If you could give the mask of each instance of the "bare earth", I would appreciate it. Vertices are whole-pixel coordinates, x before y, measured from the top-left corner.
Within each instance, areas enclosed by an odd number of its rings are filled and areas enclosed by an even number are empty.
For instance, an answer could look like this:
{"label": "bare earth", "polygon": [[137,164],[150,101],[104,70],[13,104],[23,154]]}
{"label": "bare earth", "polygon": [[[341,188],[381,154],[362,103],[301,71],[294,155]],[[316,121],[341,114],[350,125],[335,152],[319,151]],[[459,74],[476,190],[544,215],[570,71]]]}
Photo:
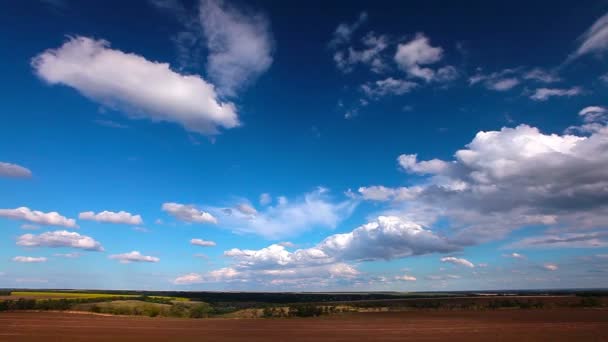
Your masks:
{"label": "bare earth", "polygon": [[362,313],[349,315],[306,319],[204,319],[196,320],[186,319],[144,318],[44,312],[18,312],[0,313],[0,341],[224,341],[400,341],[409,340],[436,341],[440,340],[463,341],[608,341],[608,309],[556,309],[552,310],[442,311],[422,311],[371,313]]}

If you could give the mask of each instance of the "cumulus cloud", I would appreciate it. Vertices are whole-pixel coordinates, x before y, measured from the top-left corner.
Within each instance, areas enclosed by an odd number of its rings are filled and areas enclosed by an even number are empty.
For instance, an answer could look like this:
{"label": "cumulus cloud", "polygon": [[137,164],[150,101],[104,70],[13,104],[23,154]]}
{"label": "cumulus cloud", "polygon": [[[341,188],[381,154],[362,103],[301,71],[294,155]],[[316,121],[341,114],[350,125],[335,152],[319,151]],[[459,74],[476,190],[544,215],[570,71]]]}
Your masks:
{"label": "cumulus cloud", "polygon": [[269,205],[253,214],[248,210],[244,211],[221,208],[209,208],[210,212],[221,218],[222,226],[236,231],[257,234],[270,239],[278,239],[297,235],[305,231],[318,227],[333,228],[346,217],[350,216],[357,203],[349,200],[338,202],[332,201],[326,189],[320,188],[312,192],[306,194],[302,197],[289,201],[283,197],[279,197],[276,206]]}
{"label": "cumulus cloud", "polygon": [[435,64],[443,59],[444,55],[444,50],[440,47],[432,46],[428,37],[419,32],[413,39],[406,43],[398,44],[394,60],[401,70],[405,71],[409,76],[422,79],[427,82],[435,80],[441,81],[454,79],[457,75],[454,68],[449,66],[436,70],[427,66]]}
{"label": "cumulus cloud", "polygon": [[[451,223],[450,238],[454,243],[465,245],[502,238],[511,231],[522,227],[535,225],[568,227],[571,231],[601,229],[608,223],[608,177],[605,171],[608,166],[608,155],[605,148],[608,137],[608,130],[605,126],[585,136],[566,134],[544,134],[536,128],[524,125],[513,128],[504,128],[498,131],[480,131],[466,147],[456,152],[453,159],[448,161],[440,160],[419,161],[415,155],[408,154],[398,157],[399,165],[408,172],[428,175],[421,182],[416,195],[410,198],[404,197],[401,204],[388,212],[406,217],[429,216],[429,224],[442,218]],[[398,189],[378,188],[376,199],[386,199]]]}
{"label": "cumulus cloud", "polygon": [[19,178],[31,178],[32,174],[30,170],[22,166],[15,164],[4,162],[0,162],[0,177]]}
{"label": "cumulus cloud", "polygon": [[234,96],[239,89],[253,81],[267,70],[273,62],[273,39],[268,20],[264,14],[251,10],[245,10],[234,7],[221,0],[200,0],[200,21],[202,25],[203,33],[209,53],[206,68],[208,74],[217,86],[222,95]]}
{"label": "cumulus cloud", "polygon": [[83,95],[105,106],[122,110],[132,118],[145,118],[156,122],[161,121],[177,123],[189,131],[208,135],[217,134],[220,127],[231,128],[238,126],[239,122],[235,106],[231,103],[221,103],[214,87],[197,75],[182,75],[171,70],[168,64],[150,61],[141,56],[110,48],[110,42],[80,36],[71,38],[59,48],[47,50],[32,59],[32,66],[39,77],[50,84],[61,84],[74,88]]}
{"label": "cumulus cloud", "polygon": [[21,256],[17,256],[11,259],[15,262],[26,263],[39,263],[46,262],[48,258],[44,257],[37,257]]}
{"label": "cumulus cloud", "polygon": [[[182,276],[173,281],[177,284],[186,284],[218,281],[241,282],[255,282],[267,286],[299,287],[304,285],[311,286],[320,286],[346,279],[352,280],[361,278],[361,272],[347,262],[357,262],[371,260],[386,260],[430,253],[455,251],[458,247],[452,245],[446,239],[415,223],[396,217],[386,217],[382,216],[347,233],[331,235],[313,247],[288,251],[284,243],[271,245],[262,249],[254,250],[233,248],[224,252],[225,256],[232,259],[232,265],[220,272],[221,277],[214,273],[203,274],[193,273]],[[414,281],[414,277],[400,279],[406,281]]]}
{"label": "cumulus cloud", "polygon": [[407,172],[421,174],[440,174],[449,167],[449,164],[443,161],[438,159],[434,159],[426,161],[417,162],[417,154],[401,154],[398,158],[399,165]]}
{"label": "cumulus cloud", "polygon": [[54,248],[67,247],[93,251],[102,251],[104,250],[101,244],[97,241],[90,237],[73,232],[63,230],[63,231],[46,232],[38,235],[30,234],[25,234],[17,238],[17,245],[24,247],[50,247]]}
{"label": "cumulus cloud", "polygon": [[207,212],[198,209],[193,205],[186,205],[177,203],[170,202],[162,204],[162,210],[166,212],[181,221],[193,223],[208,223],[217,224],[217,220],[214,216]]}
{"label": "cumulus cloud", "polygon": [[216,243],[213,241],[206,240],[202,239],[194,238],[196,239],[191,239],[190,242],[193,245],[204,247],[211,247],[216,246]]}
{"label": "cumulus cloud", "polygon": [[602,16],[594,22],[594,24],[579,37],[580,45],[573,55],[570,56],[570,60],[587,54],[596,54],[605,52],[608,48],[608,13]]}
{"label": "cumulus cloud", "polygon": [[449,256],[451,257],[446,257],[440,258],[441,262],[447,263],[451,263],[457,265],[465,266],[466,267],[473,268],[476,266],[475,265],[466,259],[462,258],[453,257]]}
{"label": "cumulus cloud", "polygon": [[583,93],[583,89],[580,87],[572,87],[567,89],[559,88],[539,88],[534,91],[530,98],[536,101],[545,101],[552,97],[570,97],[580,95]]}
{"label": "cumulus cloud", "polygon": [[135,262],[141,262],[156,263],[160,261],[160,259],[156,257],[143,255],[138,251],[132,251],[127,253],[110,255],[109,258],[112,259],[117,260],[121,263],[125,264]]}
{"label": "cumulus cloud", "polygon": [[76,228],[78,227],[75,220],[61,215],[57,212],[50,212],[46,213],[41,211],[33,210],[26,207],[20,207],[15,209],[0,209],[0,217],[4,217],[10,219],[27,221],[35,224],[67,227],[72,228]]}
{"label": "cumulus cloud", "polygon": [[79,213],[79,219],[84,220],[89,220],[106,223],[122,224],[139,225],[143,224],[143,221],[140,215],[134,215],[128,212],[122,211],[118,212],[104,211],[97,213],[90,211]]}
{"label": "cumulus cloud", "polygon": [[293,252],[289,252],[282,246],[277,244],[258,250],[247,250],[233,249],[225,252],[225,255],[234,259],[240,267],[249,268],[262,268],[304,266],[327,264],[346,261],[379,260],[386,260],[430,253],[451,251],[458,249],[443,238],[415,223],[396,217],[390,217],[380,216],[375,220],[359,227],[348,233],[331,235],[314,247],[306,249],[299,249]]}

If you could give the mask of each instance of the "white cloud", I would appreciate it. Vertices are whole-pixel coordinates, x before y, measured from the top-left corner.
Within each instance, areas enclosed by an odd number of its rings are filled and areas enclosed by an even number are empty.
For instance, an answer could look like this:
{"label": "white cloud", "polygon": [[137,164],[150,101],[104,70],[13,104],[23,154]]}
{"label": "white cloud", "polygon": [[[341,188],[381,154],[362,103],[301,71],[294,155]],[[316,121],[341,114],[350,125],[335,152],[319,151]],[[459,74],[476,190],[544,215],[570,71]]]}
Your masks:
{"label": "white cloud", "polygon": [[0,209],[0,217],[3,217],[16,220],[22,220],[37,224],[43,225],[60,226],[72,228],[76,228],[78,227],[74,219],[67,218],[61,215],[57,212],[50,212],[46,213],[41,211],[32,210],[26,207],[20,207],[15,209]]}
{"label": "white cloud", "polygon": [[277,244],[258,250],[247,250],[233,249],[225,252],[226,256],[232,257],[240,267],[249,268],[261,268],[307,266],[333,263],[345,261],[378,260],[387,260],[437,252],[448,252],[456,249],[448,241],[415,223],[396,217],[389,217],[381,216],[375,220],[359,227],[348,233],[331,235],[314,247],[306,249],[299,249],[293,252],[288,252],[284,247]]}
{"label": "white cloud", "polygon": [[589,106],[582,109],[579,114],[583,119],[585,123],[604,122],[608,122],[608,108],[599,106]]}
{"label": "white cloud", "polygon": [[27,263],[39,263],[46,262],[48,258],[44,257],[37,257],[21,256],[17,256],[12,259],[14,262]]}
{"label": "white cloud", "polygon": [[110,255],[109,258],[112,259],[117,260],[121,263],[125,264],[135,262],[143,262],[156,263],[160,261],[160,259],[156,257],[143,255],[138,251],[131,251],[131,252],[120,254]]}
{"label": "white cloud", "polygon": [[276,243],[280,246],[287,248],[293,248],[297,246],[293,243],[288,241],[284,241],[282,242]]}
{"label": "white cloud", "polygon": [[559,82],[561,79],[555,73],[546,71],[542,69],[538,68],[533,69],[528,71],[523,74],[523,78],[527,80],[531,80],[542,83],[550,83]]}
{"label": "white cloud", "polygon": [[496,80],[498,81],[489,83],[489,88],[493,90],[500,91],[504,91],[509,90],[518,85],[520,81],[514,78],[505,78],[507,79]]}
{"label": "white cloud", "polygon": [[479,132],[466,147],[456,152],[453,161],[432,160],[419,162],[413,155],[405,155],[398,158],[400,164],[406,171],[430,175],[420,183],[421,191],[412,199],[404,202],[402,208],[393,210],[393,214],[405,216],[416,216],[418,212],[437,219],[442,217],[450,221],[453,242],[468,244],[501,238],[514,229],[532,225],[561,225],[576,229],[604,228],[608,222],[605,218],[608,213],[608,175],[605,171],[608,167],[608,156],[604,148],[608,133],[607,128],[600,129],[587,136],[544,134],[534,127],[522,125],[513,128],[504,128],[499,131]]}
{"label": "white cloud", "polygon": [[193,246],[194,245],[205,247],[211,247],[216,246],[216,243],[214,241],[210,241],[196,238],[195,239],[191,239],[190,242]]}
{"label": "white cloud", "polygon": [[177,277],[173,282],[174,284],[181,285],[195,284],[202,283],[204,282],[203,277],[203,275],[195,273],[190,273]]}
{"label": "white cloud", "polygon": [[78,36],[70,39],[58,49],[50,49],[38,55],[31,62],[38,76],[50,84],[62,84],[74,88],[87,97],[106,106],[123,110],[132,118],[145,118],[155,121],[163,121],[177,123],[185,127],[188,131],[204,134],[218,134],[218,127],[231,128],[239,125],[235,106],[231,103],[221,103],[213,86],[198,76],[192,75],[181,75],[171,70],[168,64],[149,61],[141,56],[112,49],[107,41]]}
{"label": "white cloud", "polygon": [[510,90],[526,81],[538,83],[552,83],[560,81],[560,78],[553,72],[539,68],[527,69],[521,67],[509,68],[499,71],[487,74],[478,69],[477,73],[469,78],[469,85],[481,84],[486,88],[490,90],[502,92]]}
{"label": "white cloud", "polygon": [[435,70],[422,66],[438,63],[443,57],[443,49],[440,47],[435,47],[431,46],[428,38],[424,34],[419,33],[409,42],[398,45],[394,59],[398,66],[408,74],[413,77],[420,78],[428,82],[432,80],[435,76]]}
{"label": "white cloud", "polygon": [[549,271],[555,271],[559,269],[559,268],[556,264],[552,264],[548,263],[543,265],[543,268]]}
{"label": "white cloud", "polygon": [[122,211],[118,212],[104,211],[97,213],[90,211],[79,213],[79,219],[84,220],[89,220],[106,223],[122,224],[139,225],[143,224],[143,221],[140,215],[134,215],[128,212]]}
{"label": "white cloud", "polygon": [[408,275],[404,275],[402,276],[397,276],[396,275],[395,280],[404,281],[416,281],[417,279],[416,277]]}
{"label": "white cloud", "polygon": [[509,245],[509,248],[593,248],[608,247],[608,233],[602,232],[587,232],[585,233],[568,233],[559,235],[553,234],[548,234],[540,236],[534,236],[525,238]]}
{"label": "white cloud", "polygon": [[235,231],[257,234],[270,239],[278,239],[293,236],[317,227],[333,228],[346,217],[350,216],[356,205],[353,201],[332,202],[325,189],[320,188],[315,191],[306,194],[302,197],[289,201],[283,197],[279,197],[277,205],[265,207],[254,215],[236,210],[221,208],[209,208],[211,212],[219,218],[221,214],[222,226]]}
{"label": "white cloud", "polygon": [[254,207],[247,203],[240,203],[242,204],[238,204],[235,208],[237,210],[242,214],[245,215],[255,216],[258,212],[257,211]]}
{"label": "white cloud", "polygon": [[417,83],[405,80],[396,79],[389,77],[385,79],[367,83],[362,85],[361,88],[367,97],[372,98],[377,98],[390,95],[402,95],[409,92],[418,86]]}
{"label": "white cloud", "polygon": [[337,47],[338,45],[350,43],[352,35],[362,24],[366,22],[368,16],[366,12],[361,12],[358,17],[356,21],[351,24],[346,23],[342,23],[338,25],[333,34],[332,39],[329,44],[330,47]]}
{"label": "white cloud", "polygon": [[54,256],[59,257],[67,258],[72,259],[78,258],[82,255],[79,253],[55,253]]}
{"label": "white cloud", "polygon": [[200,19],[209,54],[207,58],[207,72],[218,88],[222,95],[234,96],[239,89],[253,81],[270,67],[273,61],[273,40],[269,22],[264,14],[250,10],[244,11],[219,0],[201,0],[200,7]]}
{"label": "white cloud", "polygon": [[26,230],[36,230],[40,229],[40,226],[32,224],[22,224],[20,227],[21,229]]}
{"label": "white cloud", "polygon": [[[354,266],[346,263],[371,260],[387,260],[429,253],[454,251],[457,247],[452,246],[448,241],[432,232],[412,222],[396,217],[378,217],[377,219],[359,227],[348,233],[331,235],[313,247],[295,250],[291,252],[286,249],[287,244],[274,244],[258,250],[251,250],[234,248],[223,252],[225,256],[231,258],[233,262],[229,267],[204,274],[192,273],[181,276],[173,281],[177,284],[187,284],[213,282],[243,282],[258,283],[265,286],[294,287],[316,286],[318,287],[348,279],[352,281],[363,276]],[[400,279],[413,282],[414,277]]]}
{"label": "white cloud", "polygon": [[199,210],[193,205],[187,205],[176,203],[169,202],[162,205],[162,210],[168,213],[173,216],[177,219],[185,222],[198,223],[208,223],[217,224],[217,220],[214,216],[207,212]]}
{"label": "white cloud", "polygon": [[593,25],[584,33],[579,37],[580,45],[573,55],[570,56],[570,59],[576,58],[587,54],[604,53],[608,48],[608,12],[595,21]]}
{"label": "white cloud", "polygon": [[358,190],[364,200],[377,201],[396,201],[411,200],[415,198],[423,189],[422,187],[407,187],[389,188],[382,186],[371,186],[369,187],[360,187]]}
{"label": "white cloud", "polygon": [[423,161],[417,162],[417,154],[401,154],[398,158],[399,165],[407,172],[422,174],[438,174],[442,172],[449,167],[448,163],[438,159],[434,159],[427,161]]}
{"label": "white cloud", "polygon": [[271,203],[272,202],[272,198],[270,194],[266,193],[262,193],[260,196],[259,201],[260,205],[265,206]]}
{"label": "white cloud", "polygon": [[77,248],[86,250],[97,251],[102,251],[104,250],[100,243],[88,236],[81,235],[74,232],[64,231],[47,232],[37,235],[29,234],[25,234],[17,238],[17,245],[25,247],[50,247],[54,248],[65,247]]}
{"label": "white cloud", "polygon": [[370,32],[361,39],[362,48],[358,49],[352,46],[349,46],[334,52],[333,59],[338,69],[345,73],[353,71],[354,67],[359,64],[369,66],[371,71],[375,73],[380,73],[387,70],[388,68],[382,54],[389,46],[388,36],[382,35],[377,35],[372,32]]}
{"label": "white cloud", "polygon": [[0,177],[19,178],[31,178],[32,174],[30,170],[22,166],[15,164],[3,162],[0,162]]}
{"label": "white cloud", "polygon": [[583,89],[580,87],[574,87],[565,89],[555,88],[539,88],[534,91],[530,98],[536,101],[545,101],[552,97],[570,97],[580,95],[583,93]]}
{"label": "white cloud", "polygon": [[441,262],[447,263],[451,263],[457,265],[465,266],[466,267],[473,268],[476,266],[475,265],[466,259],[462,258],[453,257],[449,256],[451,257],[446,257],[440,258]]}
{"label": "white cloud", "polygon": [[514,252],[509,254],[505,254],[502,256],[509,258],[519,259],[523,259],[527,258],[523,255],[519,253]]}

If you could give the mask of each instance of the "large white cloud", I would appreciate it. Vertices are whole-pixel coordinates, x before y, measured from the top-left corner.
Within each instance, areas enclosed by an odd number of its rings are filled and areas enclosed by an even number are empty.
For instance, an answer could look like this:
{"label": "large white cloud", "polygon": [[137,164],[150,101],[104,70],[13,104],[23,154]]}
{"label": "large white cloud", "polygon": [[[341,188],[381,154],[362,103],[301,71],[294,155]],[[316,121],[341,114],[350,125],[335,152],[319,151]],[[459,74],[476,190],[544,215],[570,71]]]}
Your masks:
{"label": "large white cloud", "polygon": [[208,223],[217,224],[217,219],[213,215],[207,212],[201,210],[197,208],[193,205],[187,205],[171,202],[162,204],[162,210],[173,216],[179,220],[186,222],[197,223]]}
{"label": "large white cloud", "polygon": [[268,69],[273,61],[272,55],[274,43],[269,22],[264,14],[250,10],[246,11],[230,5],[221,0],[201,0],[200,7],[200,19],[209,54],[207,58],[207,72],[223,95],[232,96],[241,88],[254,80]]}
{"label": "large white cloud", "polygon": [[104,211],[97,213],[90,211],[87,212],[83,212],[79,214],[79,219],[84,220],[89,220],[106,223],[125,224],[136,225],[140,225],[144,223],[140,215],[134,215],[128,212],[122,211],[118,212]]}
{"label": "large white cloud", "polygon": [[[353,281],[361,276],[361,272],[349,263],[371,260],[387,260],[421,254],[450,252],[459,249],[446,239],[415,223],[396,217],[378,217],[377,219],[359,227],[348,233],[331,235],[313,247],[288,251],[283,244],[274,244],[258,250],[251,250],[234,248],[223,253],[234,261],[230,267],[206,274],[192,273],[181,276],[173,281],[177,284],[189,284],[222,281],[254,282],[264,286],[279,286],[288,287],[315,286],[319,287],[345,280]],[[416,279],[406,278],[400,280],[412,281]]]}
{"label": "large white cloud", "polygon": [[12,163],[0,162],[0,177],[21,178],[31,178],[32,174],[30,170],[22,166]]}
{"label": "large white cloud", "polygon": [[17,240],[17,245],[24,247],[48,247],[55,248],[66,247],[94,251],[102,251],[104,250],[101,244],[97,241],[90,237],[73,232],[63,230],[63,231],[46,232],[38,235],[28,234],[21,235]]}
{"label": "large white cloud", "polygon": [[396,217],[380,216],[375,220],[359,227],[348,233],[331,235],[315,246],[307,249],[301,249],[291,252],[281,245],[275,244],[259,250],[249,250],[233,249],[225,252],[226,256],[233,258],[240,268],[273,268],[296,267],[335,263],[344,261],[385,260],[438,252],[450,252],[458,248],[445,239],[415,223]]}
{"label": "large white cloud", "polygon": [[244,210],[238,206],[234,209],[226,208],[209,208],[211,212],[221,220],[222,226],[236,231],[257,234],[270,239],[277,239],[295,236],[301,233],[316,227],[333,228],[344,219],[350,215],[356,206],[356,202],[349,200],[338,202],[332,201],[326,189],[320,188],[301,197],[290,200],[280,196],[275,206],[270,205],[265,207],[260,211]]}
{"label": "large white cloud", "polygon": [[143,255],[138,251],[132,251],[127,253],[110,255],[109,258],[112,259],[117,260],[121,263],[125,264],[135,262],[141,262],[156,263],[161,260],[157,257]]}
{"label": "large white cloud", "polygon": [[230,128],[240,125],[235,106],[231,103],[221,103],[213,86],[198,76],[194,75],[182,75],[171,70],[168,64],[150,61],[141,56],[112,49],[107,41],[78,36],[71,38],[59,48],[47,50],[34,58],[32,64],[37,75],[50,84],[63,84],[75,89],[85,96],[106,106],[123,110],[132,118],[145,118],[155,121],[163,121],[177,123],[183,126],[189,131],[205,134],[217,134],[219,127]]}
{"label": "large white cloud", "polygon": [[28,221],[34,223],[44,225],[60,226],[72,228],[78,227],[75,220],[61,215],[57,212],[50,212],[46,213],[41,211],[33,210],[26,207],[20,207],[15,209],[0,209],[0,217],[3,217],[11,219]]}
{"label": "large white cloud", "polygon": [[[608,130],[603,122],[595,122],[599,126],[588,135],[558,134],[544,134],[536,128],[525,125],[493,131],[479,132],[466,147],[456,152],[453,160],[447,161],[436,159],[421,162],[412,154],[399,156],[398,160],[402,168],[408,172],[428,175],[419,186],[420,190],[413,196],[402,196],[402,204],[389,211],[395,214],[410,217],[423,214],[431,217],[433,221],[441,217],[447,218],[453,227],[450,234],[451,241],[466,244],[502,238],[515,229],[532,225],[559,226],[566,227],[570,230],[603,230],[608,224],[608,175],[605,171],[608,167]],[[375,196],[362,196],[368,200],[395,200],[400,188],[379,188]],[[605,237],[595,237],[601,241],[606,241]],[[592,113],[595,109],[584,112]]]}

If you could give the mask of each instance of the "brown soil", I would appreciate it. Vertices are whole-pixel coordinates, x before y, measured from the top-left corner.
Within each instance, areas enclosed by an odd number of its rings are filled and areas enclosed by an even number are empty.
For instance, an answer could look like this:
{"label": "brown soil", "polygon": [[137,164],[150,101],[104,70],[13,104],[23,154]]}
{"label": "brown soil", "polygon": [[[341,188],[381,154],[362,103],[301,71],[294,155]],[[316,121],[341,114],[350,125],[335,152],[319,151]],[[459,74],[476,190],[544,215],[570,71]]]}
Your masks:
{"label": "brown soil", "polygon": [[169,319],[165,318],[111,317],[44,312],[14,312],[0,313],[0,341],[173,341],[397,341],[412,340],[435,341],[443,340],[458,341],[581,341],[608,341],[608,309],[599,309],[515,310],[472,311],[420,311],[364,313],[319,318],[301,319]]}

